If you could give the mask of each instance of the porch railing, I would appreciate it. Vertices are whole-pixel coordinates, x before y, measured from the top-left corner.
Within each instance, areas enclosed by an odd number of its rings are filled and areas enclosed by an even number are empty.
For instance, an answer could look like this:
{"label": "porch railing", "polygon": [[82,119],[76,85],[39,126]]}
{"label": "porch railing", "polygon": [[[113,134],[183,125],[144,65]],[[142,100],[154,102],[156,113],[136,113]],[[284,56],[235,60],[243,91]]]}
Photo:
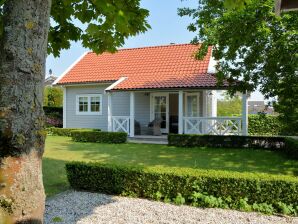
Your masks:
{"label": "porch railing", "polygon": [[201,134],[222,135],[241,135],[242,131],[241,130],[241,118],[237,117],[184,117],[184,133],[189,134]]}
{"label": "porch railing", "polygon": [[130,117],[128,116],[112,116],[112,131],[115,132],[124,132],[129,133],[130,121]]}

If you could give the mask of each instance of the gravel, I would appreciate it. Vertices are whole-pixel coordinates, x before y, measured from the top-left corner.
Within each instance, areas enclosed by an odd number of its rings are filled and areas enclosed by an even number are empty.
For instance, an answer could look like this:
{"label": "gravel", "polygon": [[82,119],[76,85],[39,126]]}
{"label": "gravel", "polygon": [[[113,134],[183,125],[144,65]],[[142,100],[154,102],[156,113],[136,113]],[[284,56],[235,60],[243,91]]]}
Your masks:
{"label": "gravel", "polygon": [[46,204],[45,223],[48,224],[52,223],[69,224],[75,223],[80,224],[158,224],[214,224],[264,224],[271,223],[278,224],[289,223],[298,224],[298,218],[275,216],[271,216],[255,213],[241,212],[233,210],[217,209],[205,209],[186,206],[178,206],[159,202],[155,202],[143,199],[138,199],[123,197],[113,196],[102,194],[72,191],[68,191],[47,200]]}

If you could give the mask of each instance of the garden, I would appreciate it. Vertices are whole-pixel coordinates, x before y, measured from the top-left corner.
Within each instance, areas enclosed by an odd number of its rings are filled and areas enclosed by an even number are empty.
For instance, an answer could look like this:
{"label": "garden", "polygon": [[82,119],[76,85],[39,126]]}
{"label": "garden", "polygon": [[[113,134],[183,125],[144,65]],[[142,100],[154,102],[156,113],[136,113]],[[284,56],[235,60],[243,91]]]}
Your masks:
{"label": "garden", "polygon": [[[43,161],[44,182],[47,196],[50,197],[71,187],[78,190],[84,190],[109,194],[144,198],[177,204],[186,204],[198,207],[211,207],[228,208],[246,211],[256,211],[269,214],[280,213],[291,215],[297,215],[298,209],[298,162],[296,158],[297,154],[297,141],[285,138],[252,138],[241,140],[246,147],[239,145],[231,145],[227,139],[219,141],[226,142],[226,145],[206,145],[206,136],[169,135],[169,145],[159,145],[126,143],[126,133],[109,133],[98,130],[87,130],[57,129],[53,128],[48,130],[49,134],[46,141],[46,149]],[[281,144],[276,148],[268,147],[276,144],[267,144],[277,141]],[[258,147],[247,147],[247,142],[253,146],[257,141]]]}

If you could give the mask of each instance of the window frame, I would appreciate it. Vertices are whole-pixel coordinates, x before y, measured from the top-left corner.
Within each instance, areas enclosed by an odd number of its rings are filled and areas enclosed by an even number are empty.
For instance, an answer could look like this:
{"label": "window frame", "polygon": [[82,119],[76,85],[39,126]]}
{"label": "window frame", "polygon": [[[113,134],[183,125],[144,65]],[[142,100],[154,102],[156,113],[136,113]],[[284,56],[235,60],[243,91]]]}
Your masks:
{"label": "window frame", "polygon": [[200,99],[201,93],[199,92],[186,92],[185,95],[184,112],[184,116],[187,117],[189,116],[187,116],[188,114],[188,102],[187,97],[190,96],[196,96],[197,98],[197,110],[198,116],[195,117],[201,117],[200,105],[201,101]]}
{"label": "window frame", "polygon": [[[102,94],[79,94],[77,95],[76,96],[76,115],[102,115],[103,106],[102,101]],[[80,104],[79,103],[79,98],[81,97],[87,97],[88,99],[87,104],[88,102],[88,111],[84,112],[80,112],[79,109]],[[99,111],[93,112],[91,112],[91,98],[93,97],[99,97]]]}

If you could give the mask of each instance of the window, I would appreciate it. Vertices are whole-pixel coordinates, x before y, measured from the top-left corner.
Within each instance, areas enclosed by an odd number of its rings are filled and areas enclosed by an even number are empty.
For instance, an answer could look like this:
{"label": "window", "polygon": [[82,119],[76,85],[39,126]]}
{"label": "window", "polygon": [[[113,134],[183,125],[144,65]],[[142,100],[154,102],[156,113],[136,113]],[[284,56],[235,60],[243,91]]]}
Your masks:
{"label": "window", "polygon": [[187,93],[186,96],[186,105],[185,103],[186,109],[186,116],[189,117],[198,117],[200,116],[199,107],[199,93]]}
{"label": "window", "polygon": [[77,98],[77,105],[76,114],[79,115],[101,115],[102,113],[102,95],[100,94],[86,94],[82,95],[78,95]]}

